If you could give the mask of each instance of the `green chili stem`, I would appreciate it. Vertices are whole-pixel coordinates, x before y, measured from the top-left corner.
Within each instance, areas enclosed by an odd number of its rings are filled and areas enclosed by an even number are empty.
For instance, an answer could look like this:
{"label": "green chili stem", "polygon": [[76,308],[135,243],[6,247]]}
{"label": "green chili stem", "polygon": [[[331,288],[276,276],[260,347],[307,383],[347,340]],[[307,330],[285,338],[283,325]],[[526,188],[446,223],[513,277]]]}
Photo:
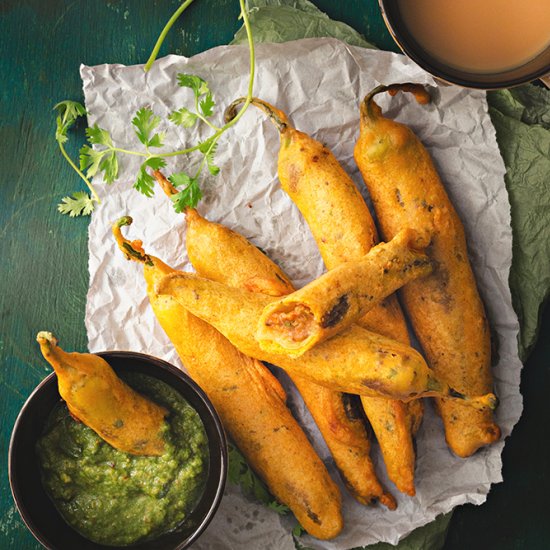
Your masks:
{"label": "green chili stem", "polygon": [[374,114],[372,110],[372,101],[375,95],[388,91],[389,87],[384,85],[379,85],[366,95],[361,105],[360,109],[362,114],[366,116],[370,119],[374,118]]}
{"label": "green chili stem", "polygon": [[[281,116],[277,110],[271,105],[263,100],[253,97],[249,103],[263,111],[277,128],[280,133],[282,133],[290,126],[283,112]],[[242,97],[235,100],[226,108],[224,116],[226,120],[231,120],[235,117],[234,113],[236,109],[240,104],[245,102],[246,98]]]}
{"label": "green chili stem", "polygon": [[122,235],[121,227],[130,225],[133,223],[133,219],[129,216],[124,216],[112,224],[112,232],[120,249],[125,255],[128,260],[135,260],[150,266],[154,265],[153,259],[146,253],[143,250],[135,248],[132,243]]}
{"label": "green chili stem", "polygon": [[174,13],[165,26],[162,31],[157,40],[150,56],[147,62],[144,67],[144,71],[148,72],[153,64],[157,57],[161,47],[167,35],[171,28],[180,16],[185,10],[194,0],[186,0]]}
{"label": "green chili stem", "polygon": [[83,173],[76,165],[69,156],[66,151],[62,143],[58,142],[59,147],[62,154],[69,164],[86,184],[90,191],[94,200],[100,205],[101,201],[95,189],[91,183],[86,177]]}
{"label": "green chili stem", "polygon": [[388,92],[393,95],[400,91],[403,92],[408,92],[413,94],[418,103],[425,104],[430,101],[430,96],[426,89],[423,85],[414,83],[399,83],[401,84],[381,85],[374,88],[370,93],[366,95],[361,105],[361,114],[371,119],[375,118],[376,113],[372,110],[373,98],[378,94]]}

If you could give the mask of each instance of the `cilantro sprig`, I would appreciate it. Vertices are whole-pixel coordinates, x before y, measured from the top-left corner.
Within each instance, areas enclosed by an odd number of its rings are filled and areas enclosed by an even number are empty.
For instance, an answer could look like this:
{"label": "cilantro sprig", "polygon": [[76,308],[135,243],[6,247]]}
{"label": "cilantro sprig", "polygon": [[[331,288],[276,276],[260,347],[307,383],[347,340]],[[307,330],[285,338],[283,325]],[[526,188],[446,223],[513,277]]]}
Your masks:
{"label": "cilantro sprig", "polygon": [[221,129],[213,125],[208,119],[213,113],[215,105],[212,93],[206,81],[196,75],[182,74],[178,74],[178,84],[182,87],[190,88],[194,92],[195,102],[195,113],[185,108],[183,108],[170,114],[170,120],[176,124],[179,124],[185,127],[192,127],[199,119],[216,131]]}
{"label": "cilantro sprig", "polygon": [[[109,184],[114,182],[118,175],[118,160],[111,137],[107,131],[100,128],[96,125],[86,129],[86,135],[88,139],[89,145],[84,145],[80,151],[80,168],[82,171],[86,170],[86,176],[88,179],[96,175],[98,171],[103,171],[105,182]],[[96,145],[106,147],[102,149],[93,149],[90,145]]]}
{"label": "cilantro sprig", "polygon": [[91,195],[81,191],[75,193],[71,196],[64,197],[58,205],[58,211],[73,217],[81,215],[89,215],[94,209],[96,203],[100,203],[99,197],[93,186],[88,179],[76,165],[69,156],[65,148],[65,144],[68,140],[67,132],[72,128],[78,119],[86,114],[86,110],[84,106],[79,103],[74,101],[66,100],[55,105],[53,109],[57,112],[55,137],[59,148],[63,156],[85,183],[91,192]]}
{"label": "cilantro sprig", "polygon": [[135,129],[135,133],[142,144],[148,149],[151,147],[159,148],[163,146],[165,136],[164,132],[158,133],[153,133],[161,121],[160,117],[156,116],[150,108],[145,107],[138,110],[131,122]]}
{"label": "cilantro sprig", "polygon": [[74,217],[82,215],[90,215],[94,208],[94,203],[90,196],[85,191],[79,191],[70,196],[64,197],[58,207],[58,211],[71,217]]}
{"label": "cilantro sprig", "polygon": [[253,471],[248,464],[243,456],[233,444],[228,443],[228,479],[232,484],[240,486],[244,494],[249,497],[253,498],[262,503],[280,515],[285,515],[291,511],[286,505],[279,503],[269,491],[263,482]]}
{"label": "cilantro sprig", "polygon": [[[176,212],[195,207],[202,198],[200,185],[201,175],[205,167],[212,176],[219,175],[220,169],[214,161],[219,138],[242,117],[251,102],[255,72],[255,59],[253,39],[244,0],[239,0],[243,20],[247,31],[250,53],[250,71],[247,96],[237,116],[219,128],[210,120],[215,112],[216,102],[207,82],[197,75],[183,73],[177,74],[177,84],[193,91],[194,107],[183,106],[169,114],[166,120],[162,120],[149,106],[138,109],[130,123],[144,150],[132,150],[115,144],[109,132],[96,124],[86,129],[87,143],[81,148],[79,167],[71,160],[64,147],[68,137],[68,132],[78,119],[88,114],[82,104],[72,101],[64,101],[54,106],[57,113],[56,139],[64,157],[85,183],[91,195],[80,191],[64,198],[58,206],[59,211],[72,217],[90,214],[100,199],[90,179],[101,174],[105,183],[112,184],[117,180],[119,173],[119,155],[132,155],[143,158],[134,183],[134,189],[150,198],[154,193],[155,180],[150,172],[166,167],[166,158],[197,153],[203,155],[193,175],[183,171],[172,174],[169,179],[178,191],[171,198]],[[175,151],[163,151],[166,133],[171,124],[185,128],[191,128],[200,122],[213,129],[213,134],[205,140],[191,147]],[[164,28],[145,67],[145,72],[150,69],[170,28],[181,14],[193,0],[186,0],[176,11]]]}
{"label": "cilantro sprig", "polygon": [[[273,511],[282,516],[289,514],[291,511],[289,507],[277,501],[275,497],[270,493],[267,487],[264,483],[254,472],[250,467],[243,456],[233,443],[228,442],[228,472],[227,476],[230,483],[240,486],[242,491],[247,497],[252,498],[260,502]],[[299,542],[298,538],[305,533],[304,529],[298,522],[292,530],[292,534],[295,546],[303,550],[309,550]]]}

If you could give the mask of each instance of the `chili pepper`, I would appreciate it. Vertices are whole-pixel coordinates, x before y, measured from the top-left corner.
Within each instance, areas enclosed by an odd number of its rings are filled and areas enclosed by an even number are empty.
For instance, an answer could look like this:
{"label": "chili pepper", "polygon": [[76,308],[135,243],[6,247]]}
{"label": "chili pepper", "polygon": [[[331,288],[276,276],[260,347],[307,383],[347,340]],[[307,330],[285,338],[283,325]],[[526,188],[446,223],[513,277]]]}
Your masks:
{"label": "chili pepper", "polygon": [[87,425],[108,443],[117,449],[131,454],[159,456],[164,452],[164,439],[163,434],[166,427],[164,419],[168,411],[135,391],[121,380],[106,361],[97,355],[85,353],[67,353],[59,347],[57,339],[49,332],[38,332],[37,338],[42,354],[56,372],[60,394],[73,417]]}
{"label": "chili pepper", "polygon": [[343,527],[340,493],[306,436],[285,404],[286,394],[278,381],[262,363],[241,353],[214,328],[191,314],[174,300],[167,296],[158,296],[154,291],[154,285],[167,274],[178,273],[157,258],[144,253],[140,241],[130,242],[122,236],[121,227],[132,224],[131,218],[123,217],[113,225],[113,232],[120,248],[129,259],[143,263],[148,296],[157,319],[170,339],[190,375],[205,391],[213,403],[226,429],[251,466],[266,483],[273,495],[290,508],[306,531],[314,537],[328,539],[335,537]]}
{"label": "chili pepper", "polygon": [[376,245],[360,260],[341,264],[299,290],[268,305],[261,315],[256,337],[263,349],[292,356],[299,356],[315,345],[342,331],[358,320],[384,299],[408,282],[431,272],[431,262],[425,254],[415,248],[416,232],[412,230],[403,230],[392,241]]}
{"label": "chili pepper", "polygon": [[466,395],[456,391],[429,369],[421,355],[411,347],[368,331],[356,325],[307,351],[300,358],[291,358],[284,354],[263,351],[255,338],[255,332],[259,318],[264,308],[273,301],[272,297],[225,286],[190,273],[178,272],[164,276],[155,286],[156,294],[171,296],[192,313],[212,325],[228,338],[243,353],[279,366],[291,374],[296,374],[337,391],[353,394],[395,398],[406,401],[423,397],[436,396],[456,399],[477,409],[495,408],[496,404],[495,396],[489,393],[482,395]]}
{"label": "chili pepper", "polygon": [[[469,260],[463,226],[449,199],[428,152],[409,127],[384,117],[373,98],[378,94],[387,91],[392,94],[402,91],[412,92],[421,104],[429,102],[429,94],[422,86],[413,84],[399,84],[388,86],[379,86],[366,96],[361,105],[360,135],[355,147],[354,156],[372,198],[384,238],[389,239],[406,226],[425,233],[429,245],[426,250],[434,265],[433,273],[424,279],[414,281],[400,291],[404,304],[431,367],[461,393],[482,394],[492,390],[489,328]],[[437,408],[443,420],[448,445],[458,456],[467,457],[478,449],[499,439],[500,431],[490,410],[476,410],[454,401],[437,399]]]}
{"label": "chili pepper", "polygon": [[[370,444],[361,412],[357,410],[356,397],[335,392],[297,376],[291,377],[314,419],[334,459],[336,465],[347,487],[357,500],[363,504],[378,500],[391,509],[395,509],[396,505],[394,498],[384,490],[377,478],[370,456]],[[205,219],[195,210],[188,210],[186,240],[188,255],[194,267],[200,275],[219,282],[272,296],[279,296],[291,293],[294,289],[285,274],[265,255],[242,236],[223,226]],[[164,178],[159,171],[157,179]]]}
{"label": "chili pepper", "polygon": [[[281,143],[278,161],[278,172],[281,186],[298,207],[310,227],[326,266],[330,270],[346,262],[360,259],[379,241],[373,219],[367,206],[353,181],[327,147],[310,136],[292,127],[284,113],[265,102],[255,98],[252,103],[266,113],[279,131]],[[369,398],[362,396],[361,403],[379,443],[389,476],[400,491],[414,496],[414,474],[415,454],[412,438],[420,425],[424,408],[420,399],[408,404],[385,399]],[[370,311],[357,322],[360,326],[406,344],[410,343],[405,319],[395,296],[391,296]],[[237,106],[243,101],[238,99],[227,110],[226,118],[233,118]]]}

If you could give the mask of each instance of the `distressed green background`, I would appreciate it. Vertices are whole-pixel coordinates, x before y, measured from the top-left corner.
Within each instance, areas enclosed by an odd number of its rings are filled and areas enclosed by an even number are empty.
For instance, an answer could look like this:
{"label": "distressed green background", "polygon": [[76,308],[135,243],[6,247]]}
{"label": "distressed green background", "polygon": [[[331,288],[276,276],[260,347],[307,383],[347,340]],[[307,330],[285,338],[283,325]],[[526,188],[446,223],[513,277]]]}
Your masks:
{"label": "distressed green background", "polygon": [[[40,547],[22,524],[13,506],[7,478],[7,454],[10,432],[18,410],[35,385],[48,373],[33,338],[40,329],[53,329],[68,349],[85,349],[86,337],[83,320],[87,285],[87,219],[70,219],[56,213],[55,206],[61,197],[77,188],[78,180],[59,154],[54,139],[54,118],[50,108],[60,99],[82,99],[78,65],[111,62],[127,64],[144,63],[160,29],[180,2],[173,0],[146,1],[140,0],[105,1],[101,0],[0,0],[0,68],[2,73],[0,112],[0,352],[0,469],[0,549],[34,549]],[[550,547],[550,526],[547,499],[550,489],[550,406],[547,394],[550,383],[550,314],[547,307],[538,344],[528,362],[521,381],[526,410],[504,451],[504,483],[494,487],[485,506],[463,506],[453,516],[444,548],[542,549]],[[192,55],[215,45],[228,43],[239,26],[237,0],[198,0],[186,12],[168,38],[161,53]],[[342,1],[314,0],[315,4],[333,18],[347,22],[380,48],[397,50],[384,27],[375,0]],[[76,156],[78,139],[69,143],[69,152]]]}

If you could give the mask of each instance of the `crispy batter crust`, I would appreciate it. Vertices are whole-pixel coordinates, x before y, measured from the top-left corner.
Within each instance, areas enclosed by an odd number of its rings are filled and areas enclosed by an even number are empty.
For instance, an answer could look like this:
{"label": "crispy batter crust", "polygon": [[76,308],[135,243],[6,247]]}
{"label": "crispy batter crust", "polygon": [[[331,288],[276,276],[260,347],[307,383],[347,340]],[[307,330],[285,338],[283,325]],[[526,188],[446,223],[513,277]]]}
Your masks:
{"label": "crispy batter crust", "polygon": [[189,373],[208,394],[221,418],[224,426],[251,466],[265,482],[277,499],[288,506],[308,533],[319,539],[331,539],[338,535],[343,527],[340,492],[302,430],[285,404],[286,395],[280,383],[262,363],[239,352],[226,338],[210,325],[191,314],[171,297],[157,295],[154,290],[156,283],[165,276],[176,272],[157,258],[146,256],[144,274],[147,284],[147,292],[155,315],[168,336]]}
{"label": "crispy batter crust", "polygon": [[[370,212],[356,186],[329,149],[306,134],[289,127],[281,137],[281,150],[279,155],[278,170],[281,185],[302,212],[313,234],[327,268],[332,269],[343,263],[363,257],[378,241],[378,235]],[[370,401],[369,397],[361,397],[363,407],[381,447],[388,474],[399,490],[411,495],[415,495],[414,480],[415,455],[411,432],[407,427],[412,424],[411,417],[422,420],[422,403],[406,404],[398,401],[378,400]],[[408,345],[409,338],[405,320],[396,296],[392,295],[358,321],[358,325]],[[406,461],[407,469],[402,466]]]}
{"label": "crispy batter crust", "polygon": [[164,452],[164,439],[162,433],[167,410],[138,393],[120,379],[106,361],[97,355],[85,353],[67,353],[60,348],[52,334],[47,332],[40,332],[37,337],[43,356],[55,370],[58,380],[59,392],[73,417],[85,424],[116,449],[132,454],[158,456]]}
{"label": "crispy batter crust", "polygon": [[431,262],[427,256],[416,248],[416,231],[405,229],[389,242],[376,245],[362,258],[341,264],[299,290],[268,305],[261,316],[256,336],[261,346],[267,350],[298,356],[319,343],[340,332],[354,323],[398,289],[407,283],[431,272]]}
{"label": "crispy batter crust", "polygon": [[[305,402],[321,433],[349,490],[360,503],[368,504],[377,499],[391,509],[396,507],[395,501],[391,495],[385,492],[377,478],[370,457],[370,445],[362,418],[349,412],[344,395],[294,375],[292,379]],[[265,255],[240,235],[223,226],[206,220],[193,210],[187,212],[187,248],[190,259],[198,273],[216,281],[273,296],[281,296],[291,293],[294,289],[285,274]]]}
{"label": "crispy batter crust", "polygon": [[262,350],[255,337],[255,329],[262,311],[274,298],[230,287],[183,271],[164,276],[155,286],[156,294],[174,297],[183,307],[213,326],[228,338],[239,350],[247,355],[283,367],[290,375],[297,375],[334,390],[352,394],[392,398],[406,401],[423,397],[435,396],[456,399],[477,408],[496,407],[495,396],[491,394],[476,396],[463,395],[452,388],[429,368],[421,355],[409,346],[368,331],[356,325],[307,351],[300,358],[291,358],[284,354],[276,354]]}
{"label": "crispy batter crust", "polygon": [[[355,148],[355,158],[371,195],[384,238],[390,238],[405,226],[432,233],[431,243],[427,251],[434,264],[434,271],[429,277],[412,282],[402,290],[401,295],[418,337],[431,367],[459,391],[469,393],[483,393],[491,391],[492,381],[490,366],[490,336],[484,309],[469,262],[463,227],[448,197],[427,151],[415,135],[408,127],[383,117],[377,104],[369,100],[362,105],[360,136]],[[436,404],[443,420],[448,444],[458,456],[468,457],[480,447],[498,440],[501,434],[490,411],[479,411],[454,402],[439,399]]]}

